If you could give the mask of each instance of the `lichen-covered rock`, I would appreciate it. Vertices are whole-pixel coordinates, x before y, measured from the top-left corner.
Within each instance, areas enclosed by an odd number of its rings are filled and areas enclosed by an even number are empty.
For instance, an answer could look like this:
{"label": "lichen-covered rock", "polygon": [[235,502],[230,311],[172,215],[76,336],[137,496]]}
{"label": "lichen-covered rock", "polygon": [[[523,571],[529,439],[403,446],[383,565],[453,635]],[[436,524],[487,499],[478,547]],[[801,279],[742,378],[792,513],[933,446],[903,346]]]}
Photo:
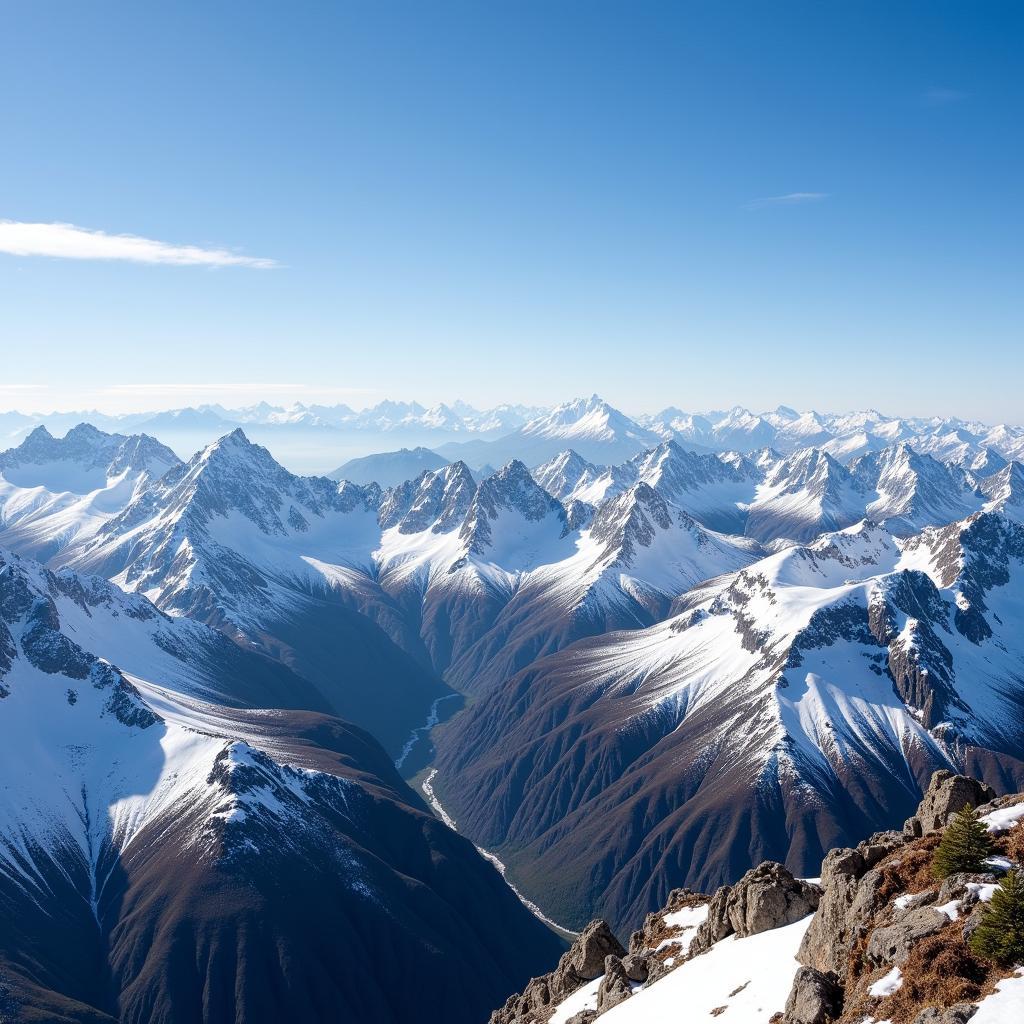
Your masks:
{"label": "lichen-covered rock", "polygon": [[801,967],[797,972],[787,1001],[783,1021],[787,1024],[827,1024],[838,1019],[842,1013],[843,991],[833,977],[813,968]]}
{"label": "lichen-covered rock", "polygon": [[933,774],[928,788],[915,815],[908,819],[904,826],[904,834],[909,837],[921,837],[946,826],[954,814],[968,806],[976,807],[994,799],[996,795],[994,790],[984,783],[969,777],[955,774],[947,770],[939,770]]}

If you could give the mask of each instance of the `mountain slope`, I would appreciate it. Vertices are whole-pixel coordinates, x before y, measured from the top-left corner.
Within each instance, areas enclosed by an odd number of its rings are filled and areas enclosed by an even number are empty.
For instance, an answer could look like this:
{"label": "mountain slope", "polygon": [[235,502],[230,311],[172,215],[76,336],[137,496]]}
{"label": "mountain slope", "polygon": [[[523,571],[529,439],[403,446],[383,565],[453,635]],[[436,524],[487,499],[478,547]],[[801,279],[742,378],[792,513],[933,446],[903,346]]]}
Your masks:
{"label": "mountain slope", "polygon": [[106,521],[126,507],[150,483],[180,462],[172,451],[146,435],[107,434],[83,422],[58,439],[40,425],[17,448],[0,453],[0,542],[43,560],[56,556],[61,550],[94,534]]}
{"label": "mountain slope", "polygon": [[548,412],[536,417],[512,433],[491,442],[476,441],[465,445],[443,445],[438,450],[439,454],[452,459],[460,458],[475,466],[487,463],[498,465],[516,458],[530,465],[541,464],[569,448],[591,463],[607,465],[621,462],[661,441],[660,436],[615,409],[596,395],[560,405]]}
{"label": "mountain slope", "polygon": [[392,452],[386,452],[349,460],[328,475],[331,479],[344,480],[361,485],[376,484],[383,488],[397,486],[406,481],[413,480],[426,470],[435,470],[447,465],[448,461],[425,447],[405,448]]}
{"label": "mountain slope", "polygon": [[[449,692],[429,669],[416,635],[404,626],[400,612],[379,601],[370,619],[345,599],[332,583],[332,574],[367,570],[379,540],[380,489],[288,474],[264,449],[250,443],[240,429],[213,444],[151,486],[86,544],[66,553],[69,565],[112,578],[125,588],[147,594],[161,609],[218,626],[240,641],[273,654],[313,683],[328,708],[371,730],[391,749],[398,751],[412,728],[422,723],[433,700]],[[398,646],[386,631],[393,626],[404,646]]]}
{"label": "mountain slope", "polygon": [[[256,678],[281,695],[302,682],[289,671],[193,622],[168,620],[149,603],[93,578],[48,573],[34,564],[3,554],[0,558],[0,891],[0,983],[6,1019],[227,1024],[231,1021],[409,1020],[473,1021],[559,949],[558,941],[517,900],[491,865],[432,815],[401,781],[383,750],[364,732],[325,714],[246,710]],[[125,660],[116,668],[103,644],[114,645]],[[216,693],[235,700],[233,708],[198,695]]]}
{"label": "mountain slope", "polygon": [[676,616],[645,630],[582,641],[511,676],[439,732],[436,787],[465,832],[503,857],[516,880],[558,919],[581,924],[597,906],[615,922],[634,924],[677,884],[709,885],[735,877],[763,856],[783,860],[797,873],[810,873],[830,846],[907,815],[935,767],[984,765],[1008,784],[1024,781],[1024,691],[1024,654],[1012,637],[1024,600],[1024,534],[1015,523],[991,513],[924,535],[905,552],[878,527],[862,526],[770,557],[681,598]]}

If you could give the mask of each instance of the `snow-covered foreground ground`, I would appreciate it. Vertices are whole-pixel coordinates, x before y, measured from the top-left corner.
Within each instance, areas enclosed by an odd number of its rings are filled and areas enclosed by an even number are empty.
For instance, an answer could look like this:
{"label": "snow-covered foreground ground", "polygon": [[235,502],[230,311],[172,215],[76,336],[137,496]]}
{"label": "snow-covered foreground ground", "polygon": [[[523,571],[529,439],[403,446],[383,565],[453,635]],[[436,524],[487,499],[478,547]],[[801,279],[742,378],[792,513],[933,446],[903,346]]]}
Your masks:
{"label": "snow-covered foreground ground", "polygon": [[1006,979],[999,983],[994,993],[981,1002],[977,1013],[972,1019],[972,1024],[1020,1024],[1024,1019],[1024,968],[1021,968],[1017,977]]}
{"label": "snow-covered foreground ground", "polygon": [[[683,1021],[708,1020],[723,1013],[730,1024],[765,1024],[772,1015],[783,1010],[798,967],[796,954],[811,919],[809,916],[793,924],[742,939],[731,936],[717,943],[706,953],[686,962],[649,987],[637,990],[631,998],[608,1011],[600,1017],[602,1024],[677,1024]],[[572,995],[557,1008],[550,1024],[562,1024],[578,1011],[595,1006],[599,979]],[[1000,1018],[993,1018],[988,1024],[1004,1024]]]}

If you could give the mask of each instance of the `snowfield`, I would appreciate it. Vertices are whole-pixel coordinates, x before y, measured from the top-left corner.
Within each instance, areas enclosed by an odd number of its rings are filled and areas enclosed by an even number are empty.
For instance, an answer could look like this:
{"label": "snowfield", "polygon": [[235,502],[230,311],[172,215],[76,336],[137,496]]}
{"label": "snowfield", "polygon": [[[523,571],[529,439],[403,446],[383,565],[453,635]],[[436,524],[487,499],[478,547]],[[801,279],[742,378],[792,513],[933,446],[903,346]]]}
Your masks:
{"label": "snowfield", "polygon": [[651,986],[636,991],[631,998],[607,1011],[600,1019],[608,1024],[677,1024],[683,1018],[696,1021],[712,1019],[720,1014],[733,1024],[764,1024],[774,1013],[783,1011],[797,968],[796,953],[810,921],[810,916],[791,925],[742,939],[731,936],[718,942],[705,953],[683,963]]}

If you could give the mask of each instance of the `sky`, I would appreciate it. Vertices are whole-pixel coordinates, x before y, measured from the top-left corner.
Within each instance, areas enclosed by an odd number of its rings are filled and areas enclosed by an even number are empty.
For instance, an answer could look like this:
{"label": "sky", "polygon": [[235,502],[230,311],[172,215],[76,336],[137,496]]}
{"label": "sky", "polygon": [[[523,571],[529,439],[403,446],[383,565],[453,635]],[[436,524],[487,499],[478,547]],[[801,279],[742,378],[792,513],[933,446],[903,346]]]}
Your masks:
{"label": "sky", "polygon": [[1024,423],[1024,74],[1024,6],[1015,2],[585,2],[133,3],[44,2],[3,5],[0,21],[0,408],[127,411],[209,403],[341,401],[359,407],[384,399],[550,404],[593,391],[628,411],[788,405],[829,411],[870,407],[907,415],[947,414]]}

